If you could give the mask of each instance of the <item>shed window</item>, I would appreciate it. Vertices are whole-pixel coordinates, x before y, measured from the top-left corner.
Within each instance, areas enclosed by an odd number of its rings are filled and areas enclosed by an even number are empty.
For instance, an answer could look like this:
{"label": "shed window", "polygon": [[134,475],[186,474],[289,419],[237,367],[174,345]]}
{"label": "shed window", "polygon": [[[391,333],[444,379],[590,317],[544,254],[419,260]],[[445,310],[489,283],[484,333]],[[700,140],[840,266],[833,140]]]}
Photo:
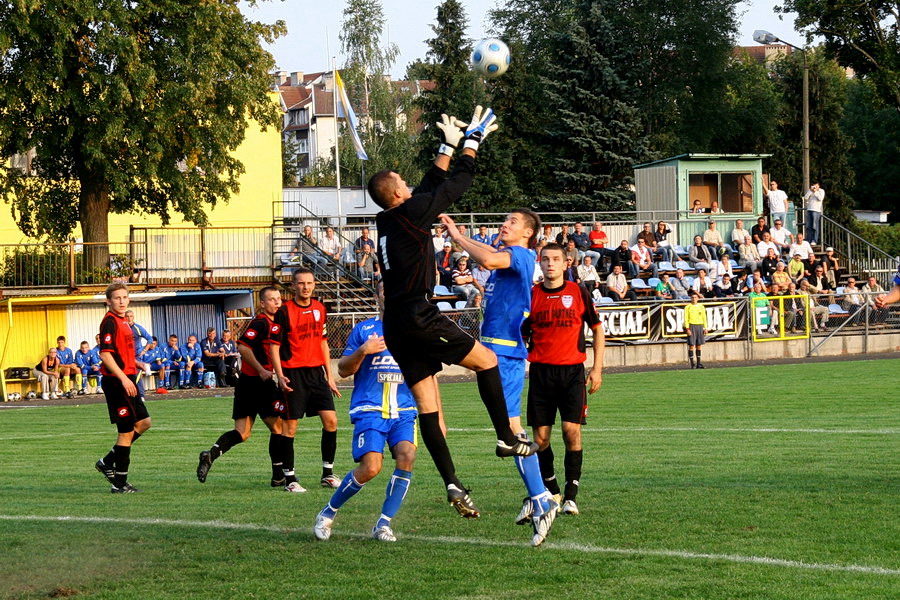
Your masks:
{"label": "shed window", "polygon": [[689,197],[688,207],[692,206],[695,199],[699,199],[702,206],[705,210],[709,210],[714,200],[718,201],[719,207],[725,212],[753,212],[753,172],[724,172],[720,173],[689,173]]}

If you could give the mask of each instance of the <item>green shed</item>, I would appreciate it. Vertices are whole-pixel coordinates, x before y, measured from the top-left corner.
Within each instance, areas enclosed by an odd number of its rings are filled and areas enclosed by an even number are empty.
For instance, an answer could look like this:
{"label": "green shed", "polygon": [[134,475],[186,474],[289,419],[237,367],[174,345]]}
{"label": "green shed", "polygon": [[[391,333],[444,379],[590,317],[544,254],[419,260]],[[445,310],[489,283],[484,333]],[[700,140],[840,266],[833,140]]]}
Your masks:
{"label": "green shed", "polygon": [[762,213],[764,184],[761,160],[771,154],[701,154],[689,153],[635,166],[636,209],[639,213],[665,211],[678,215],[677,219],[690,218],[693,203],[698,199],[704,213],[709,213],[715,200],[722,211],[736,218],[754,217]]}

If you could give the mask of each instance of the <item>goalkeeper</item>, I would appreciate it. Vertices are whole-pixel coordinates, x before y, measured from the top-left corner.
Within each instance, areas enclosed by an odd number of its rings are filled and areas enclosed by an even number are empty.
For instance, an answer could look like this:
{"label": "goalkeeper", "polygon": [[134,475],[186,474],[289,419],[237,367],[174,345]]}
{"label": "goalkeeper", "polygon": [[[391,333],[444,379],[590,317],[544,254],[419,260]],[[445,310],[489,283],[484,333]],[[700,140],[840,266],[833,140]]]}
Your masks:
{"label": "goalkeeper", "polygon": [[[496,355],[444,316],[430,300],[435,283],[435,271],[430,232],[432,226],[469,187],[473,179],[477,149],[486,137],[497,128],[493,111],[478,106],[469,125],[445,114],[437,125],[444,137],[433,167],[426,173],[418,187],[411,192],[400,174],[387,170],[376,173],[368,182],[369,195],[383,209],[376,217],[378,236],[378,258],[381,265],[385,294],[384,336],[387,347],[395,359],[416,401],[423,440],[447,488],[448,502],[464,517],[478,517],[480,513],[457,476],[445,437],[436,375],[442,368],[442,363],[457,364],[475,371],[480,395],[490,417],[497,436],[496,455],[501,456],[529,456],[537,450],[536,444],[517,439],[510,427]],[[451,159],[460,143],[464,146],[448,176]]]}

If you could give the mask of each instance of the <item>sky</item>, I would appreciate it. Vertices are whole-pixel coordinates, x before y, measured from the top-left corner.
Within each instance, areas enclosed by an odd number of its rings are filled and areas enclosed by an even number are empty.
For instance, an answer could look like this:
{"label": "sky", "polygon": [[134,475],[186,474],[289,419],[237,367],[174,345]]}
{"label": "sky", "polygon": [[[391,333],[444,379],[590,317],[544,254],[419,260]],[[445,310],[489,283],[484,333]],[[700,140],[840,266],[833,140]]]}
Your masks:
{"label": "sky", "polygon": [[[249,19],[269,23],[280,19],[286,22],[289,33],[266,48],[274,55],[279,70],[313,72],[329,69],[332,55],[336,57],[338,66],[342,64],[339,38],[343,10],[347,3],[342,0],[273,0],[257,4],[253,9],[242,3],[242,10]],[[426,50],[424,41],[433,36],[430,26],[435,22],[438,0],[381,0],[387,23],[385,31],[387,41],[397,44],[401,54],[393,68],[392,75],[396,78],[402,77],[408,64],[419,58],[424,58]],[[786,16],[781,22],[772,8],[782,0],[752,0],[739,3],[739,45],[753,45],[752,32],[757,29],[765,29],[790,42],[801,45],[801,36],[793,31],[793,16]],[[472,39],[484,38],[489,25],[488,13],[500,0],[462,0],[470,25],[468,33]]]}

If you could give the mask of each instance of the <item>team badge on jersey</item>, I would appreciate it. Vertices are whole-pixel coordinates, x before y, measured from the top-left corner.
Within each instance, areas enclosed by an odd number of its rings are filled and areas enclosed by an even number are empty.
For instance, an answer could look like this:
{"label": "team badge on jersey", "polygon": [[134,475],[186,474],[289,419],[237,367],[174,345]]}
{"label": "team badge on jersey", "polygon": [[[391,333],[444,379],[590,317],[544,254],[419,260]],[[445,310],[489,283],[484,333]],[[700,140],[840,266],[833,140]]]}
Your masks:
{"label": "team badge on jersey", "polygon": [[118,409],[118,414],[120,417],[124,417],[128,416],[129,412],[128,408],[126,407],[122,407]]}
{"label": "team badge on jersey", "polygon": [[313,310],[314,320],[318,323],[321,317],[321,313],[320,311],[316,309],[317,310]]}
{"label": "team badge on jersey", "polygon": [[104,338],[104,342],[108,344],[112,342],[112,335],[110,334],[106,334]]}
{"label": "team badge on jersey", "polygon": [[256,337],[257,333],[255,330],[251,329],[247,330],[245,334],[247,337],[252,339]]}
{"label": "team badge on jersey", "polygon": [[280,326],[277,324],[273,324],[270,329],[270,332],[274,334],[278,333],[280,330]]}
{"label": "team badge on jersey", "polygon": [[563,305],[566,309],[571,308],[572,305],[574,300],[574,297],[570,295],[564,295],[561,297],[561,301]]}

